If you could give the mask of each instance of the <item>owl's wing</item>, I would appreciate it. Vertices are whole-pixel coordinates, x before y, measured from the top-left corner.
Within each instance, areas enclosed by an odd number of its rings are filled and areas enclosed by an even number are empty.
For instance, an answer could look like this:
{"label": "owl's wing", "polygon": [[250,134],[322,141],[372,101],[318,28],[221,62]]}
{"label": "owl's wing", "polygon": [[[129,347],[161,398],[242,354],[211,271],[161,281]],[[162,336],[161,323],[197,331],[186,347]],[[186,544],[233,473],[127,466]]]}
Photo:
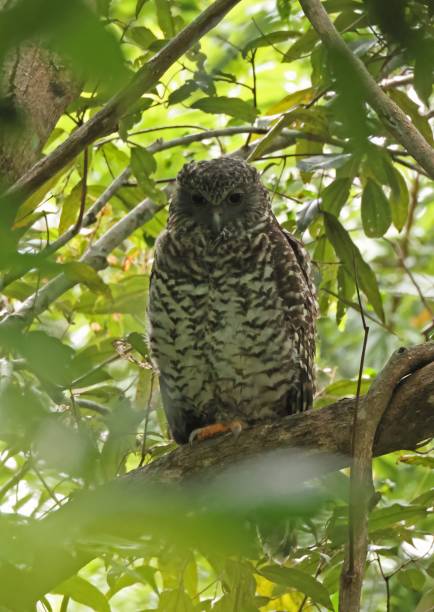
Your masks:
{"label": "owl's wing", "polygon": [[298,383],[288,402],[290,412],[301,411],[311,408],[314,390],[315,323],[317,315],[316,293],[311,274],[310,258],[302,243],[279,226],[276,219],[271,228],[271,238],[273,246],[273,256],[276,279],[279,294],[283,302],[295,352],[295,366],[299,369]]}

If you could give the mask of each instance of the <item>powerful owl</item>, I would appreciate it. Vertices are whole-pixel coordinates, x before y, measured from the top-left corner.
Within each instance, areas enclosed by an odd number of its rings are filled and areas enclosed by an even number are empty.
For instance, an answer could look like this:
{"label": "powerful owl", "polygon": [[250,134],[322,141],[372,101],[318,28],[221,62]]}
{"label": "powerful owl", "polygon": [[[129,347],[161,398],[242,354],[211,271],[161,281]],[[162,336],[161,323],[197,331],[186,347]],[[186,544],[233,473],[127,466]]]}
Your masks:
{"label": "powerful owl", "polygon": [[202,439],[222,431],[235,430],[262,421],[270,421],[311,407],[314,388],[313,364],[315,349],[316,300],[308,256],[299,241],[280,227],[271,210],[268,193],[261,183],[257,171],[242,160],[230,157],[185,164],[177,178],[176,191],[171,201],[167,228],[158,239],[151,278],[149,310],[151,353],[159,371],[162,400],[172,435],[181,445],[196,438]]}

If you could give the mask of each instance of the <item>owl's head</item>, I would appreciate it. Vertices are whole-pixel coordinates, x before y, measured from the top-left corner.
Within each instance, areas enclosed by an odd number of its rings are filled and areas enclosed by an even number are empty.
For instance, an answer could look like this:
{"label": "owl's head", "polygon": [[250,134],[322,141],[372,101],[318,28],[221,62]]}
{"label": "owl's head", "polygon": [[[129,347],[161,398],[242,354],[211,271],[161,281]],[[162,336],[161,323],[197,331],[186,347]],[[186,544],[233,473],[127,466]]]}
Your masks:
{"label": "owl's head", "polygon": [[194,222],[214,234],[219,234],[222,230],[248,226],[259,221],[269,212],[269,201],[267,192],[261,183],[258,172],[242,160],[230,157],[222,157],[213,160],[187,163],[177,176],[177,189],[171,204],[171,213]]}

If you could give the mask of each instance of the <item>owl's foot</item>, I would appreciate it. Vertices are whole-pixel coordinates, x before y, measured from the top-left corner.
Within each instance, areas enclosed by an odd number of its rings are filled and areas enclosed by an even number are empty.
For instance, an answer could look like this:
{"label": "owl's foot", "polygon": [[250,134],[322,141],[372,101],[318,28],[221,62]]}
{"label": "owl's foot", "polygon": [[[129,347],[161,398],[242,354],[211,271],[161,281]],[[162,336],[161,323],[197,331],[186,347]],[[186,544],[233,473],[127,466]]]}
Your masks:
{"label": "owl's foot", "polygon": [[242,430],[244,426],[243,422],[239,420],[235,420],[228,422],[222,422],[216,423],[200,428],[198,428],[192,431],[189,437],[190,444],[196,441],[201,441],[225,433],[232,432],[236,436],[238,436]]}

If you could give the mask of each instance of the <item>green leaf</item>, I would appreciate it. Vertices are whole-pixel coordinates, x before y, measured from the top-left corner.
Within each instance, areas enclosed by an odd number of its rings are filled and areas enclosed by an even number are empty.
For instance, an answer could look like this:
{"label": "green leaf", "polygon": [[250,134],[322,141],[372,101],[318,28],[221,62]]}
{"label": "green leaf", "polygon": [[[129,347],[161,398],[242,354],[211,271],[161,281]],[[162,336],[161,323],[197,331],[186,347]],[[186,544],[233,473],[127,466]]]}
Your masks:
{"label": "green leaf", "polygon": [[78,602],[98,612],[110,612],[110,607],[105,597],[102,592],[86,580],[77,575],[70,578],[58,586],[52,591],[53,593],[65,595]]}
{"label": "green leaf", "polygon": [[195,608],[189,596],[184,592],[179,589],[175,589],[162,592],[160,596],[158,611],[161,612],[195,612]]}
{"label": "green leaf", "polygon": [[135,15],[136,19],[137,19],[143,7],[148,0],[137,0],[135,12]]}
{"label": "green leaf", "polygon": [[145,149],[141,147],[135,147],[131,149],[131,168],[139,184],[141,185],[143,179],[147,180],[152,173],[156,171],[157,165],[154,156]]}
{"label": "green leaf", "polygon": [[[308,161],[314,157],[318,157],[322,152],[323,144],[318,142],[301,139],[297,139],[295,152],[298,160],[298,165],[304,161]],[[303,169],[300,169],[300,175],[302,179],[305,183],[309,182],[312,176],[312,173]],[[300,159],[304,154],[307,158]]]}
{"label": "green leaf", "polygon": [[244,47],[242,53],[243,57],[247,56],[248,51],[259,48],[263,47],[272,46],[278,43],[284,42],[291,38],[299,37],[300,33],[297,31],[291,30],[286,31],[277,31],[262,35],[248,42]]}
{"label": "green leaf", "polygon": [[317,32],[312,28],[310,28],[294,43],[290,47],[282,59],[283,62],[290,62],[294,61],[298,59],[302,56],[312,51],[313,48],[319,39]]}
{"label": "green leaf", "polygon": [[307,159],[303,159],[297,162],[297,166],[301,171],[310,172],[316,170],[321,170],[341,167],[348,162],[351,157],[351,154],[332,154],[328,155],[314,155]]}
{"label": "green leaf", "polygon": [[321,209],[326,212],[338,217],[342,208],[348,199],[350,189],[353,181],[349,178],[338,178],[328,185],[321,193]]}
{"label": "green leaf", "polygon": [[424,586],[426,580],[426,576],[423,571],[415,567],[409,567],[400,570],[397,575],[397,579],[403,586],[407,588],[418,592],[419,593],[421,592]]}
{"label": "green leaf", "polygon": [[178,88],[172,92],[170,94],[168,98],[168,104],[170,105],[179,103],[183,101],[189,97],[192,93],[198,89],[198,85],[194,80],[190,79]]}
{"label": "green leaf", "polygon": [[339,266],[337,277],[338,285],[338,292],[339,298],[337,303],[336,318],[337,325],[339,325],[346,311],[348,302],[351,302],[356,288],[353,280],[346,270],[344,266]]}
{"label": "green leaf", "polygon": [[368,178],[365,186],[363,190],[361,205],[361,213],[363,228],[366,236],[373,238],[383,236],[389,228],[392,220],[390,205],[388,200],[379,184]]}
{"label": "green leaf", "polygon": [[293,568],[289,568],[277,566],[268,566],[261,569],[260,574],[272,582],[294,589],[309,596],[313,601],[325,607],[330,610],[334,609],[326,589],[323,584],[308,574],[298,569]]}
{"label": "green leaf", "polygon": [[397,503],[384,508],[378,508],[373,511],[369,519],[369,532],[372,533],[376,531],[381,530],[401,521],[407,521],[411,524],[426,517],[427,513],[425,508],[423,506],[413,505],[405,505]]}
{"label": "green leaf", "polygon": [[216,114],[225,114],[251,123],[255,119],[257,112],[253,105],[241,99],[222,96],[220,97],[209,97],[198,100],[191,105],[191,108],[199,109],[207,113]]}
{"label": "green leaf", "polygon": [[64,265],[64,272],[67,278],[85,284],[92,292],[101,293],[111,299],[111,293],[110,289],[94,269],[90,266],[82,262],[69,262]]}
{"label": "green leaf", "polygon": [[419,108],[417,104],[407,96],[407,94],[400,90],[394,88],[389,91],[390,96],[411,119],[415,126],[431,146],[434,146],[433,133],[427,117],[423,116],[419,113]]}
{"label": "green leaf", "polygon": [[80,180],[68,195],[63,199],[62,210],[60,218],[58,232],[59,230],[59,235],[63,234],[67,229],[76,223],[81,203],[82,187],[82,183]]}
{"label": "green leaf", "polygon": [[164,35],[167,40],[173,37],[175,33],[174,24],[173,18],[171,12],[171,6],[168,0],[154,0],[158,24]]}
{"label": "green leaf", "polygon": [[338,257],[348,273],[356,281],[356,273],[359,286],[368,298],[374,310],[383,322],[385,320],[381,296],[379,290],[377,280],[375,275],[368,263],[364,261],[357,246],[352,241],[348,233],[336,218],[332,215],[328,213],[324,213],[324,217],[326,233],[328,239],[331,243]]}
{"label": "green leaf", "polygon": [[405,225],[408,217],[409,201],[409,193],[405,179],[399,171],[394,168],[396,179],[396,188],[391,190],[391,194],[390,199],[392,220],[393,224],[398,231],[401,231]]}
{"label": "green leaf", "polygon": [[[422,53],[418,53],[415,61],[414,74],[414,87],[419,97],[429,109],[430,103],[430,99],[433,89],[433,68],[432,61],[433,55],[431,51],[431,58],[428,54]],[[434,43],[434,39],[430,39],[431,48]]]}
{"label": "green leaf", "polygon": [[128,35],[130,39],[131,39],[144,50],[147,50],[150,45],[157,40],[157,38],[150,29],[140,26],[142,27],[134,27],[128,30]]}

